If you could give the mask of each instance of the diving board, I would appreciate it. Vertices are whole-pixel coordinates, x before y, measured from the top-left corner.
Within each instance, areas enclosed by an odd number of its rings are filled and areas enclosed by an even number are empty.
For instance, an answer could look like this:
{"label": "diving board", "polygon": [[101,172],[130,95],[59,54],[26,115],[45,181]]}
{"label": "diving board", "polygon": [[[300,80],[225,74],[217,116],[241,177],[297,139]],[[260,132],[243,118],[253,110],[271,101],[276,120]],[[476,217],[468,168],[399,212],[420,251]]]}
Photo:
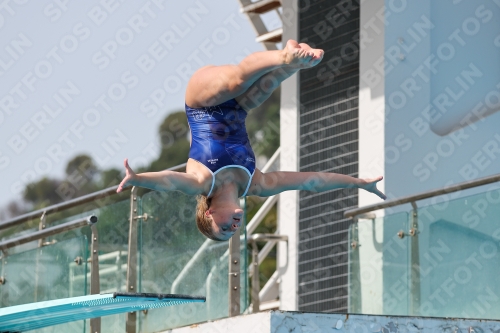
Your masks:
{"label": "diving board", "polygon": [[22,332],[74,321],[111,315],[121,313],[176,305],[195,302],[205,302],[205,297],[167,294],[139,293],[117,293],[84,296],[26,304],[3,308],[0,308],[0,333],[13,332]]}

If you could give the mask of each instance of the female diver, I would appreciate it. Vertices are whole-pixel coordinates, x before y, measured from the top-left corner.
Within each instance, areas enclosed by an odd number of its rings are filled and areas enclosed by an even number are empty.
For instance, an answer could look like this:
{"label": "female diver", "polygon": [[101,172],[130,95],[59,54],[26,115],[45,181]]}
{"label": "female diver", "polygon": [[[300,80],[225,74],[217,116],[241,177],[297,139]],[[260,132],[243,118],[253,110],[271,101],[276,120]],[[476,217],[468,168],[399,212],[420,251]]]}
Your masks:
{"label": "female diver", "polygon": [[196,222],[199,230],[208,238],[220,241],[228,240],[240,227],[243,212],[239,204],[239,197],[254,195],[264,197],[271,196],[287,190],[304,190],[319,192],[340,188],[360,188],[375,194],[385,200],[385,195],[377,189],[376,185],[383,177],[371,179],[358,179],[342,174],[314,172],[277,172],[263,173],[255,167],[255,157],[249,142],[245,126],[247,111],[258,106],[265,101],[281,82],[301,69],[315,67],[323,59],[323,50],[313,49],[306,44],[289,40],[283,50],[257,52],[248,56],[237,65],[205,66],[194,73],[188,84],[185,99],[186,104],[185,109],[191,131],[191,145],[185,173],[169,171],[153,172],[137,174],[131,169],[125,158],[126,175],[116,191],[121,192],[126,185],[139,186],[161,191],[180,191],[190,195],[197,195]]}

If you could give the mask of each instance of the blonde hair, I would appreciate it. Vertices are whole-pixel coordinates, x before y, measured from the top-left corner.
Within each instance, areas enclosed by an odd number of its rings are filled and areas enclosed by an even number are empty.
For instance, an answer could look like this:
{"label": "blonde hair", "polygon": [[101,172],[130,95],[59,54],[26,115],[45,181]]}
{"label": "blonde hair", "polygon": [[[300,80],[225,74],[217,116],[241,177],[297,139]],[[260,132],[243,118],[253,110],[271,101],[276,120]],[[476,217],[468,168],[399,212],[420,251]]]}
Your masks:
{"label": "blonde hair", "polygon": [[223,241],[216,237],[213,232],[212,223],[212,218],[205,216],[206,212],[210,207],[212,199],[206,196],[202,195],[198,195],[196,199],[197,199],[196,213],[196,224],[199,231],[208,238],[217,241]]}

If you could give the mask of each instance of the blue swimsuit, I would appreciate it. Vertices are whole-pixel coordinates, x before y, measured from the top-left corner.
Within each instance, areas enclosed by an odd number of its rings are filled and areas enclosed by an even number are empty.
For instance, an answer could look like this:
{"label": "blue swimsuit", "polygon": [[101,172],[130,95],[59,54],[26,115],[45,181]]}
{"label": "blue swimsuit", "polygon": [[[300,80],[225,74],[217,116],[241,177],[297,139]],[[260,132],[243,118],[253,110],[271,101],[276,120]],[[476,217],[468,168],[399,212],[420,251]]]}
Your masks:
{"label": "blue swimsuit", "polygon": [[255,156],[250,144],[245,125],[245,120],[248,113],[233,99],[215,106],[199,108],[192,108],[187,105],[185,106],[188,122],[191,130],[192,138],[189,157],[205,165],[212,172],[212,184],[209,192],[207,196],[210,196],[214,187],[216,174],[223,169],[231,167],[241,168],[247,172],[249,179],[243,197],[248,192],[255,169]]}

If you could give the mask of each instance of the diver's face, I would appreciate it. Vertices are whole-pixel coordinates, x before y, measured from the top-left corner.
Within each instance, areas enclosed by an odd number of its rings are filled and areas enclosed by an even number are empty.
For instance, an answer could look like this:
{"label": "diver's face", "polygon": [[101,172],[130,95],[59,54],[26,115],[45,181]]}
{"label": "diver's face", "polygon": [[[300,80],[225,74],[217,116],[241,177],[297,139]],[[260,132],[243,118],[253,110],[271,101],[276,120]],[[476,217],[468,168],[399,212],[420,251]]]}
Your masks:
{"label": "diver's face", "polygon": [[227,240],[231,238],[239,229],[241,225],[243,216],[243,210],[236,205],[225,205],[220,207],[212,207],[208,210],[206,214],[212,218],[212,226],[214,235],[221,240]]}

